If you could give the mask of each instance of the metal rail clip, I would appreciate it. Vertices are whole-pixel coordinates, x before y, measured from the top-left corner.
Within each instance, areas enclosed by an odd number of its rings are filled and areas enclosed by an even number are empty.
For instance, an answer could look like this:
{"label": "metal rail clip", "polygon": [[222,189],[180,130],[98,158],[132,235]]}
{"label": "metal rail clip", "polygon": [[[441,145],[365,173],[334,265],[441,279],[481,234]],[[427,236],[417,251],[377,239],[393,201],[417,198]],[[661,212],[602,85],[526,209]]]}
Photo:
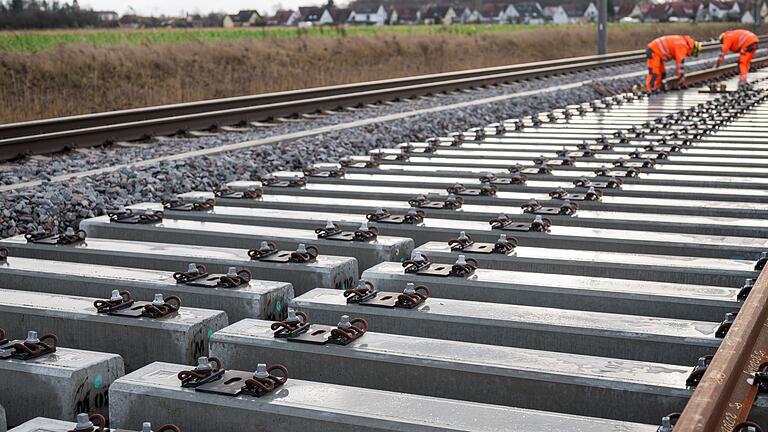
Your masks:
{"label": "metal rail clip", "polygon": [[336,178],[344,177],[346,173],[346,169],[339,164],[317,164],[303,169],[303,175],[310,177],[323,177],[327,178],[331,177]]}
{"label": "metal rail clip", "polygon": [[725,337],[732,325],[735,321],[738,312],[727,312],[725,316],[724,320],[720,323],[715,333],[715,337],[721,339]]}
{"label": "metal rail clip", "polygon": [[461,207],[464,202],[463,198],[450,194],[442,201],[432,201],[424,195],[420,195],[415,198],[408,201],[411,206],[420,208],[441,209],[457,209]]}
{"label": "metal rail clip", "polygon": [[374,158],[369,156],[367,159],[362,157],[358,157],[354,158],[350,157],[346,157],[339,159],[338,163],[341,167],[346,168],[374,168],[380,165],[379,161]]}
{"label": "metal rail clip", "polygon": [[762,252],[760,257],[756,263],[754,269],[757,271],[762,271],[768,263],[768,252]]}
{"label": "metal rail clip", "polygon": [[258,187],[254,187],[241,191],[237,191],[227,186],[214,190],[214,193],[217,198],[240,199],[257,199],[263,197],[263,189]]}
{"label": "metal rail clip", "polygon": [[598,201],[603,196],[602,192],[598,190],[593,186],[589,186],[587,191],[584,193],[570,193],[565,189],[563,187],[559,187],[553,191],[549,192],[550,198],[555,199],[577,201]]}
{"label": "metal rail clip", "polygon": [[120,209],[108,210],[106,212],[109,217],[111,222],[131,224],[149,224],[162,222],[165,213],[162,210],[146,209],[142,211],[134,211],[133,209],[119,208]]}
{"label": "metal rail clip", "polygon": [[[100,310],[95,301],[94,305],[99,313],[105,313],[112,316],[119,316],[133,318],[151,318],[156,319],[168,316],[178,311],[181,305],[181,301],[179,297],[172,295],[164,298],[162,294],[156,293],[152,302],[136,301],[131,298],[130,293],[127,296],[131,304],[119,308],[119,303],[114,307],[107,309]],[[118,296],[125,298],[127,297],[113,291],[112,296],[108,301],[104,299],[104,302],[119,302]]]}
{"label": "metal rail clip", "polygon": [[203,211],[212,210],[215,205],[215,198],[211,198],[188,201],[180,198],[169,200],[162,200],[161,202],[165,209],[177,211]]}
{"label": "metal rail clip", "polygon": [[319,254],[319,249],[312,245],[308,246],[302,243],[300,243],[295,251],[284,251],[278,250],[275,244],[270,242],[262,241],[259,248],[249,250],[248,254],[251,259],[264,262],[285,263],[304,263],[315,262]]}
{"label": "metal rail clip", "polygon": [[598,176],[613,177],[638,177],[640,171],[636,168],[629,168],[625,171],[617,170],[612,170],[604,166],[600,167],[593,172]]}
{"label": "metal rail clip", "polygon": [[612,162],[615,167],[638,168],[650,168],[654,167],[656,163],[654,159],[646,158],[639,158],[627,159],[621,158]]}
{"label": "metal rail clip", "polygon": [[[520,232],[539,231],[537,232],[548,231],[552,223],[550,219],[537,215],[530,224],[513,222],[506,214],[501,213],[497,217],[490,220],[489,223],[493,229],[499,229],[505,231],[516,231]],[[513,238],[506,241],[512,243],[513,247],[517,246],[517,240]],[[501,241],[506,239],[505,235],[496,242],[497,246]]]}
{"label": "metal rail clip", "polygon": [[134,303],[131,293],[127,291],[112,290],[110,298],[105,300],[101,299],[94,301],[93,305],[96,309],[98,313],[110,313],[114,311],[131,307]]}
{"label": "metal rail clip", "polygon": [[493,172],[489,172],[479,177],[479,181],[483,184],[498,185],[503,185],[512,184],[512,180],[509,178],[498,178]]}
{"label": "metal rail clip", "polygon": [[314,229],[318,239],[334,240],[341,241],[355,241],[368,242],[376,240],[379,231],[374,227],[369,227],[367,221],[364,221],[357,231],[342,231],[339,226],[332,221],[327,221],[325,228],[320,228]]}
{"label": "metal rail clip", "polygon": [[737,296],[737,300],[742,301],[746,300],[755,284],[756,280],[751,278],[745,279],[745,283],[740,290]]}
{"label": "metal rail clip", "polygon": [[564,202],[560,207],[543,207],[537,200],[532,198],[526,203],[520,206],[525,213],[529,213],[537,215],[573,215],[578,209],[578,205],[567,199]]}
{"label": "metal rail clip", "polygon": [[28,243],[55,245],[66,245],[78,243],[84,241],[87,236],[85,231],[80,229],[76,231],[71,227],[67,227],[64,233],[58,234],[53,234],[43,230],[42,229],[33,233],[28,233],[24,235]]}
{"label": "metal rail clip", "polygon": [[425,211],[414,208],[410,208],[407,214],[401,216],[399,215],[392,215],[387,209],[381,208],[375,211],[366,215],[366,220],[373,222],[396,224],[417,224],[423,222],[425,215]]}
{"label": "metal rail clip", "polygon": [[297,173],[290,177],[291,178],[283,179],[280,178],[276,175],[271,173],[266,175],[259,178],[259,182],[260,180],[264,186],[273,187],[279,187],[283,188],[292,187],[304,187],[307,183],[307,177],[303,173],[299,174]]}
{"label": "metal rail clip", "polygon": [[506,235],[502,234],[496,243],[476,243],[463,231],[461,231],[458,238],[449,240],[448,243],[452,251],[460,251],[468,253],[493,254],[494,253],[503,254],[507,254],[514,250],[517,245],[517,239],[508,239]]}
{"label": "metal rail clip", "polygon": [[707,355],[699,358],[696,364],[686,380],[686,388],[692,389],[696,387],[701,381],[707,369],[713,358],[713,355]]}
{"label": "metal rail clip", "polygon": [[672,413],[662,418],[661,424],[657,430],[657,432],[673,432],[674,427],[682,413]]}
{"label": "metal rail clip", "polygon": [[457,183],[452,186],[450,186],[446,189],[449,194],[457,195],[470,196],[496,196],[499,187],[489,182],[482,182],[480,189],[467,189],[462,183]]}
{"label": "metal rail clip", "polygon": [[347,298],[347,303],[352,304],[359,304],[365,306],[392,308],[398,307],[408,309],[413,309],[426,301],[430,295],[429,289],[422,285],[416,286],[412,283],[408,283],[402,293],[377,291],[370,282],[361,280],[357,287],[346,290],[343,295]]}
{"label": "metal rail clip", "polygon": [[288,312],[288,318],[284,321],[276,322],[271,325],[275,338],[283,338],[289,341],[323,345],[329,343],[340,345],[347,345],[360,337],[367,332],[368,327],[367,321],[361,318],[350,319],[346,314],[342,316],[336,327],[332,326],[309,323],[308,315],[303,312],[297,312],[289,307]]}
{"label": "metal rail clip", "polygon": [[288,371],[285,366],[278,364],[267,366],[267,364],[259,363],[255,372],[247,372],[231,370],[225,371],[219,379],[198,386],[193,389],[197,392],[213,394],[236,397],[234,396],[245,395],[257,397],[261,397],[271,393],[286,383],[288,379]]}
{"label": "metal rail clip", "polygon": [[200,386],[220,379],[224,374],[221,361],[215,357],[199,357],[197,366],[193,369],[179,372],[177,376],[181,383],[182,387],[189,388],[195,388]]}
{"label": "metal rail clip", "polygon": [[206,272],[205,266],[193,263],[189,263],[187,272],[177,272],[172,275],[177,283],[191,286],[209,288],[236,288],[244,285],[248,285],[252,276],[250,272],[246,269],[239,270],[235,267],[229,267],[227,274],[210,274]]}
{"label": "metal rail clip", "polygon": [[577,187],[582,187],[587,188],[592,187],[598,189],[603,189],[607,188],[616,189],[620,188],[623,184],[622,180],[614,176],[610,176],[606,181],[594,181],[584,176],[582,176],[572,182]]}
{"label": "metal rail clip", "polygon": [[[7,341],[0,346],[0,359],[31,360],[49,354],[55,353],[58,345],[58,338],[53,334],[48,334],[38,337],[37,331],[29,331],[26,340],[13,340]],[[47,339],[51,343],[46,343]]]}
{"label": "metal rail clip", "polygon": [[478,260],[472,258],[468,258],[464,255],[459,255],[457,260],[453,265],[447,264],[432,264],[427,257],[418,252],[414,252],[410,260],[403,263],[406,273],[414,273],[423,276],[454,277],[467,277],[472,275],[479,266]]}
{"label": "metal rail clip", "polygon": [[395,153],[384,149],[373,149],[369,151],[370,156],[378,161],[408,161],[410,158],[410,153],[407,147],[399,147],[399,152]]}

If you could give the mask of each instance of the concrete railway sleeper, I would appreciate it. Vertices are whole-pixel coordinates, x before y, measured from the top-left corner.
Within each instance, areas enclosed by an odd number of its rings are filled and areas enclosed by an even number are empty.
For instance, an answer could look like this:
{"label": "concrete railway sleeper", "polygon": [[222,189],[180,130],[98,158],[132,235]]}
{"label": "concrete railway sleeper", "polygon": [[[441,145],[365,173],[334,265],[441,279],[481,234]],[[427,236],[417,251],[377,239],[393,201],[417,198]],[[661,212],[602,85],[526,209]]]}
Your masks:
{"label": "concrete railway sleeper", "polygon": [[[692,90],[641,97],[621,95],[521,119],[516,119],[310,167],[304,172],[282,171],[217,185],[219,189],[162,197],[163,203],[142,203],[88,220],[62,234],[42,232],[0,240],[0,383],[11,382],[17,390],[0,392],[9,425],[18,431],[98,429],[107,421],[118,430],[158,429],[170,432],[255,429],[361,431],[666,431],[739,430],[768,422],[768,401],[759,391],[766,381],[768,278],[762,271],[768,263],[768,194],[768,130],[759,123],[768,118],[768,81],[757,79],[752,88],[718,94]],[[33,404],[41,394],[56,403]],[[55,348],[45,332],[57,333]]]}

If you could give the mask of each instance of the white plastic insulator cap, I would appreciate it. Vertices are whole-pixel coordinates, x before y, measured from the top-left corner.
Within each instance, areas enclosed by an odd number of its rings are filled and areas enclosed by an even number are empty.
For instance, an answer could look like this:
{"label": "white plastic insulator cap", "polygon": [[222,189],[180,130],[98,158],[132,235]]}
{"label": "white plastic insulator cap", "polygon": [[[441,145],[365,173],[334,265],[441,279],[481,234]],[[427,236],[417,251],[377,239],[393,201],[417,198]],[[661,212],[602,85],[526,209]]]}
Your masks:
{"label": "white plastic insulator cap", "polygon": [[490,178],[494,178],[495,176],[493,172],[487,172],[486,175],[486,177]]}
{"label": "white plastic insulator cap", "polygon": [[507,235],[505,234],[500,234],[500,236],[498,240],[498,242],[507,242],[508,240]]}
{"label": "white plastic insulator cap", "polygon": [[142,425],[142,432],[152,432],[152,427],[150,422],[143,422]]}
{"label": "white plastic insulator cap", "polygon": [[65,235],[70,236],[76,235],[75,234],[75,232],[73,228],[71,227],[67,227],[65,231]]}
{"label": "white plastic insulator cap", "polygon": [[196,263],[189,263],[188,266],[188,273],[198,273],[199,271],[197,267]]}
{"label": "white plastic insulator cap", "polygon": [[352,325],[350,322],[349,316],[347,315],[342,315],[340,320],[337,326],[340,328],[346,329],[351,327]]}
{"label": "white plastic insulator cap", "polygon": [[26,339],[25,342],[32,343],[39,343],[38,334],[36,331],[28,331],[28,334]]}
{"label": "white plastic insulator cap", "polygon": [[363,221],[360,226],[359,229],[361,231],[368,231],[369,229],[368,223],[367,221]]}
{"label": "white plastic insulator cap", "polygon": [[117,301],[122,300],[122,297],[119,290],[112,290],[111,294],[110,301]]}
{"label": "white plastic insulator cap", "polygon": [[238,276],[237,269],[236,267],[229,267],[227,272],[227,276],[231,278],[237,277]]}
{"label": "white plastic insulator cap", "polygon": [[164,294],[158,293],[154,295],[154,298],[152,304],[156,306],[160,306],[165,304],[165,303],[163,295]]}
{"label": "white plastic insulator cap", "polygon": [[465,232],[466,231],[461,231],[458,238],[460,240],[468,240],[468,238]]}
{"label": "white plastic insulator cap", "polygon": [[531,198],[528,202],[528,204],[537,204],[537,200],[535,198]]}
{"label": "white plastic insulator cap", "polygon": [[455,195],[453,194],[449,194],[447,198],[448,201],[452,201],[457,199]]}
{"label": "white plastic insulator cap", "polygon": [[407,282],[406,287],[403,292],[406,294],[410,294],[411,295],[415,293],[415,284],[413,283],[408,283]]}
{"label": "white plastic insulator cap", "polygon": [[333,221],[329,220],[328,220],[326,224],[326,229],[335,229],[335,225]]}
{"label": "white plastic insulator cap", "polygon": [[413,261],[423,261],[424,259],[421,253],[417,251],[413,251],[415,252],[412,252],[411,259]]}
{"label": "white plastic insulator cap", "polygon": [[365,280],[359,280],[357,285],[357,289],[368,289],[368,285]]}
{"label": "white plastic insulator cap", "polygon": [[299,243],[296,251],[297,253],[306,254],[307,252],[306,245],[302,243]]}
{"label": "white plastic insulator cap", "polygon": [[541,215],[536,215],[534,219],[534,223],[538,223],[543,224],[543,220]]}
{"label": "white plastic insulator cap", "polygon": [[565,199],[562,205],[563,206],[570,206],[571,204],[570,200],[569,199]]}
{"label": "white plastic insulator cap", "polygon": [[289,308],[287,313],[287,317],[286,321],[289,322],[294,322],[299,321],[299,319],[296,314],[295,309],[291,308]]}
{"label": "white plastic insulator cap", "polygon": [[426,199],[426,196],[422,194],[418,195],[416,199],[418,200],[422,200]]}
{"label": "white plastic insulator cap", "polygon": [[379,214],[384,214],[385,212],[386,211],[382,208],[378,208],[380,209],[377,209],[376,213]]}
{"label": "white plastic insulator cap", "polygon": [[504,213],[499,213],[497,217],[497,218],[501,220],[508,219],[507,215]]}
{"label": "white plastic insulator cap", "polygon": [[413,215],[417,214],[417,209],[412,207],[412,208],[409,209],[408,213],[409,215]]}
{"label": "white plastic insulator cap", "polygon": [[207,370],[212,368],[208,357],[203,356],[198,358],[197,365],[196,369],[201,370]]}
{"label": "white plastic insulator cap", "polygon": [[267,370],[267,365],[263,363],[259,363],[257,366],[256,372],[254,374],[254,378],[259,378],[264,379],[269,377],[269,373]]}
{"label": "white plastic insulator cap", "polygon": [[761,258],[763,258],[768,257],[768,252],[762,252],[761,254]]}
{"label": "white plastic insulator cap", "polygon": [[262,241],[260,244],[260,249],[269,249],[269,245],[267,241]]}
{"label": "white plastic insulator cap", "polygon": [[588,190],[588,193],[595,194],[596,192],[595,188],[593,187],[595,186],[590,186]]}
{"label": "white plastic insulator cap", "polygon": [[144,210],[144,214],[147,215],[151,215],[156,211],[151,208],[147,208]]}
{"label": "white plastic insulator cap", "polygon": [[466,259],[465,255],[459,255],[457,260],[456,263],[458,265],[466,265]]}
{"label": "white plastic insulator cap", "polygon": [[81,431],[90,430],[95,426],[89,419],[89,414],[85,413],[79,413],[76,417],[77,422],[74,431]]}

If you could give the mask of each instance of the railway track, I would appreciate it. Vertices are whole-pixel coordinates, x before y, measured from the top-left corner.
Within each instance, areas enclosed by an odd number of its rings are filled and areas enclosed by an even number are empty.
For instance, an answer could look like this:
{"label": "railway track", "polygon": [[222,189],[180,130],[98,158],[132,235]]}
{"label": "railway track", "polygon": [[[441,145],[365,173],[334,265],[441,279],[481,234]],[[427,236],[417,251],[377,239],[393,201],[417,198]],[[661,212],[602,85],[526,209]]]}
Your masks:
{"label": "railway track", "polygon": [[[768,400],[764,395],[768,307],[768,227],[768,72],[754,72],[754,88],[736,91],[731,69],[692,74],[691,84],[725,79],[728,85],[645,96],[624,94],[523,119],[513,119],[419,143],[410,143],[307,168],[233,182],[215,191],[193,191],[162,203],[142,203],[81,222],[79,228],[63,234],[37,233],[0,240],[0,339],[19,340],[35,329],[25,342],[0,342],[0,381],[12,384],[0,397],[9,424],[16,432],[87,430],[89,420],[133,431],[146,421],[163,431],[254,430],[427,431],[724,431],[755,432],[768,423]],[[54,397],[61,403],[28,403]]]}
{"label": "railway track", "polygon": [[[114,142],[136,140],[150,136],[175,134],[181,131],[204,130],[229,125],[240,125],[272,119],[295,117],[326,111],[480,87],[492,86],[617,66],[645,61],[644,51],[628,51],[599,56],[589,56],[515,65],[344,85],[311,89],[128,110],[10,124],[0,125],[0,160],[14,159],[21,155],[50,153],[68,149],[96,146]],[[716,42],[704,43],[704,52],[716,51],[720,47]]]}

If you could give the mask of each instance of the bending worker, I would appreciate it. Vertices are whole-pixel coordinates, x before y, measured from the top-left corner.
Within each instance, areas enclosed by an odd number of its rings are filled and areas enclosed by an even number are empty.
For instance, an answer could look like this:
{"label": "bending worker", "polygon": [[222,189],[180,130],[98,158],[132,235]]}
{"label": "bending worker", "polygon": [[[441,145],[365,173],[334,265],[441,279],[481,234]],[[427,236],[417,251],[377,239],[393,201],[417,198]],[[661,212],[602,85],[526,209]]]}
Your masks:
{"label": "bending worker", "polygon": [[716,67],[719,67],[723,62],[725,56],[730,52],[739,54],[740,83],[746,83],[749,70],[753,59],[758,48],[758,37],[752,32],[745,30],[733,30],[720,34],[720,40],[722,47],[722,52],[717,61]]}
{"label": "bending worker", "polygon": [[677,75],[681,88],[685,83],[685,74],[684,65],[686,57],[690,56],[697,57],[701,50],[701,44],[688,36],[671,35],[660,37],[652,41],[648,46],[646,52],[647,58],[648,74],[646,82],[646,88],[650,91],[662,88],[663,82],[666,76],[665,61],[669,61],[674,59],[676,63]]}

